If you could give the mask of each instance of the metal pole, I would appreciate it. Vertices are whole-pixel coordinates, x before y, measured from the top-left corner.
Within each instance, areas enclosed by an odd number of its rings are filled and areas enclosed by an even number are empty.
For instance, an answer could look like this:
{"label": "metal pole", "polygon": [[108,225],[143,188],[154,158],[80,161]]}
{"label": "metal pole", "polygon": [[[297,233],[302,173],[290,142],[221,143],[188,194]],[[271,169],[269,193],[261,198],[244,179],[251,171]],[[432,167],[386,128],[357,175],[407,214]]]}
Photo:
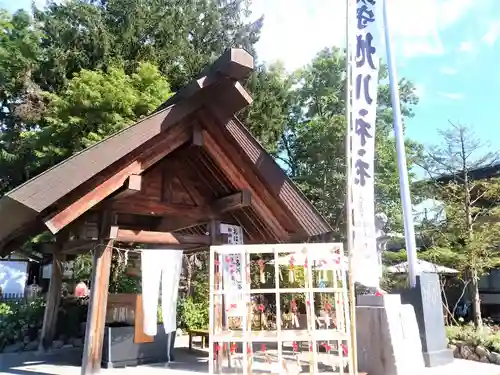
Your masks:
{"label": "metal pole", "polygon": [[345,100],[346,118],[346,138],[345,142],[346,164],[346,210],[347,232],[348,268],[349,266],[348,279],[348,286],[349,292],[348,297],[350,321],[350,341],[351,347],[349,352],[352,366],[349,366],[349,375],[358,375],[357,350],[356,327],[356,305],[355,284],[353,270],[353,234],[352,211],[351,202],[352,204],[352,171],[351,148],[352,121],[351,104],[352,94],[351,96],[352,80],[352,61],[353,59],[351,37],[352,39],[351,23],[355,15],[352,10],[355,10],[356,0],[346,0],[346,86],[345,90],[346,96]]}
{"label": "metal pole", "polygon": [[392,46],[390,32],[389,18],[387,12],[387,0],[383,0],[383,13],[384,29],[388,71],[389,75],[394,126],[394,131],[396,143],[397,158],[399,174],[400,188],[403,212],[405,239],[408,263],[410,284],[412,288],[416,286],[417,264],[417,258],[413,218],[407,166],[406,161],[404,138],[403,128],[401,116],[400,101],[395,59],[392,52]]}

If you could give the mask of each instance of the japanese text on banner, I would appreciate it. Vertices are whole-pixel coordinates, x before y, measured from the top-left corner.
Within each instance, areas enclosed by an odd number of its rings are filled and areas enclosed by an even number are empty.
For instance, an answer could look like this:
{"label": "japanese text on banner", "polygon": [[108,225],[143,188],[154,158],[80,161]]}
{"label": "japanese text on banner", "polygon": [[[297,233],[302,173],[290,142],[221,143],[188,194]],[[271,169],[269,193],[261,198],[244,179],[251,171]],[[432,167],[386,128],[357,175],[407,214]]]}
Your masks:
{"label": "japanese text on banner", "polygon": [[353,53],[355,57],[352,68],[352,118],[353,126],[351,132],[351,175],[352,179],[349,183],[352,189],[353,235],[353,273],[355,281],[370,287],[378,287],[380,274],[376,243],[375,222],[374,172],[375,132],[379,60],[378,51],[380,46],[378,28],[378,4],[381,0],[357,0],[355,27],[355,47]]}
{"label": "japanese text on banner", "polygon": [[[242,265],[241,253],[235,253],[233,254],[226,254],[223,260],[223,288],[226,293],[225,298],[226,298],[225,303],[227,307],[227,311],[226,312],[228,316],[243,316],[246,312],[246,307],[242,293],[243,283],[243,277],[246,277]],[[241,227],[234,225],[220,224],[220,233],[228,235],[228,245],[239,245],[243,244],[243,231]]]}

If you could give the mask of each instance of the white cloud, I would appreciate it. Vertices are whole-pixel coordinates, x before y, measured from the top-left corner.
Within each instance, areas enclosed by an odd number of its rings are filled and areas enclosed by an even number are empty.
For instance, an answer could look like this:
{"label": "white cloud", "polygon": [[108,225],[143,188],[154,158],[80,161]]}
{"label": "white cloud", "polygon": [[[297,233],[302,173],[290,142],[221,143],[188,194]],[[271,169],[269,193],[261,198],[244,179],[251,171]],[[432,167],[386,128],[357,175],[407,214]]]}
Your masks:
{"label": "white cloud", "polygon": [[[346,0],[253,0],[252,9],[254,18],[265,14],[264,25],[261,38],[257,46],[257,50],[261,59],[268,61],[283,60],[287,69],[295,69],[310,61],[314,54],[325,47],[345,45],[346,13],[345,6]],[[406,58],[421,55],[442,55],[445,51],[439,35],[441,31],[461,20],[464,16],[484,1],[489,0],[419,0],[417,6],[414,0],[390,0],[389,17],[391,24],[391,32],[396,50],[397,57],[402,56]]]}
{"label": "white cloud", "polygon": [[445,75],[454,75],[458,73],[458,70],[454,68],[446,66],[444,66],[440,68],[440,72]]}
{"label": "white cloud", "polygon": [[500,20],[499,20],[492,22],[489,26],[487,32],[482,36],[481,41],[491,46],[494,45],[500,35]]}
{"label": "white cloud", "polygon": [[334,45],[340,46],[345,45],[345,31],[346,25],[345,12],[345,1],[315,0],[314,6],[310,6],[310,0],[254,0],[252,6],[253,16],[259,16],[264,13],[264,24],[261,37],[257,47],[260,58],[268,61],[281,60],[285,62],[285,66],[289,69],[295,69],[305,64],[322,48]]}
{"label": "white cloud", "polygon": [[415,87],[415,93],[418,97],[420,100],[423,97],[426,91],[426,89],[424,85],[422,84],[416,84]]}
{"label": "white cloud", "polygon": [[472,42],[468,41],[463,41],[459,46],[459,50],[463,52],[471,52],[474,50],[474,46]]}
{"label": "white cloud", "polygon": [[445,98],[452,100],[462,100],[465,98],[464,94],[460,93],[452,93],[442,92],[438,92],[437,94]]}

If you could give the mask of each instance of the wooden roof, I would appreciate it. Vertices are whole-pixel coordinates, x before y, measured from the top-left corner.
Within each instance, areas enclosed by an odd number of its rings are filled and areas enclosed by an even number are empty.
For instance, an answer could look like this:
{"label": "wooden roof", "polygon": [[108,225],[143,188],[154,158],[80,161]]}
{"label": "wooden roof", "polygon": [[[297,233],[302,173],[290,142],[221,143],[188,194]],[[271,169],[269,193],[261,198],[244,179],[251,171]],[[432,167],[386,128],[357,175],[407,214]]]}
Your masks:
{"label": "wooden roof", "polygon": [[[468,177],[473,180],[482,180],[500,177],[500,163],[496,162],[491,164],[481,167],[469,170],[468,173]],[[438,177],[436,181],[447,183],[451,181],[456,180],[462,181],[464,177],[464,172],[456,172],[458,173],[443,175]]]}
{"label": "wooden roof", "polygon": [[[253,70],[253,58],[242,49],[230,49],[196,79],[171,98],[150,116],[69,158],[4,195],[0,200],[0,217],[6,218],[0,227],[0,251],[10,251],[32,235],[47,228],[54,233],[94,211],[109,210],[122,214],[158,218],[171,230],[202,224],[215,217],[241,224],[251,242],[284,242],[292,240],[302,240],[330,232],[330,227],[270,156],[234,115],[252,102],[251,97],[238,81],[246,77]],[[246,204],[234,205],[230,211],[215,210],[216,204],[229,203],[234,199],[249,200]]]}

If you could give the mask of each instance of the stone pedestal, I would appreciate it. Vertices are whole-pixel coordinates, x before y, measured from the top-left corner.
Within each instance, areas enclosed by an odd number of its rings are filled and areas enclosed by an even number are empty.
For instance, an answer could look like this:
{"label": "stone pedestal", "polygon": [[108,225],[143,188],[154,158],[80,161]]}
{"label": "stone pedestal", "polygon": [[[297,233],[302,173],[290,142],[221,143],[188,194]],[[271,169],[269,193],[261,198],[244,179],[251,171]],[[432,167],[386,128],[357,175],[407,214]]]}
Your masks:
{"label": "stone pedestal", "polygon": [[451,350],[447,348],[447,342],[445,328],[440,284],[438,275],[433,273],[423,273],[417,277],[417,287],[401,291],[401,296],[402,302],[413,305],[417,319],[420,335],[425,363],[427,367],[432,367],[447,364],[453,362],[453,354]]}
{"label": "stone pedestal", "polygon": [[396,375],[419,374],[426,370],[422,355],[422,349],[415,314],[412,305],[402,305],[400,295],[385,295],[383,296],[359,296],[356,311],[356,323],[359,372],[366,372],[370,375]]}

